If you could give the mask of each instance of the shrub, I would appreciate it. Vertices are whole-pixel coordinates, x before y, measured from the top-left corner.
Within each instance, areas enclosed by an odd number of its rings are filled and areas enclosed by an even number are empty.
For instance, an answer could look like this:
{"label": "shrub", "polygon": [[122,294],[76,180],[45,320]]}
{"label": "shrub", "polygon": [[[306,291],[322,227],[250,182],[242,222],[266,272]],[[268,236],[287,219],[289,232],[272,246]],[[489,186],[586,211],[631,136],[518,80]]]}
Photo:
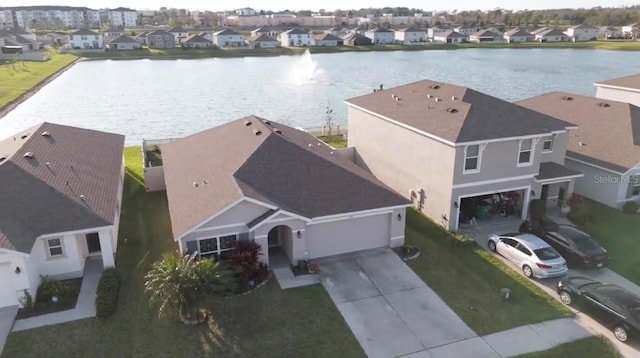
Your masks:
{"label": "shrub", "polygon": [[111,268],[104,271],[100,279],[97,290],[96,303],[96,316],[101,317],[107,317],[114,313],[117,305],[120,285],[120,277],[116,269]]}
{"label": "shrub", "polygon": [[237,271],[242,273],[246,279],[250,280],[255,278],[257,272],[259,260],[258,259],[260,255],[262,255],[260,245],[254,241],[240,241],[236,243],[228,260],[230,266]]}
{"label": "shrub", "polygon": [[637,202],[631,201],[627,202],[626,202],[623,207],[623,212],[627,214],[637,214],[640,207],[640,206]]}
{"label": "shrub", "polygon": [[533,199],[530,203],[530,216],[535,219],[539,219],[545,216],[546,212],[546,203],[541,199]]}
{"label": "shrub", "polygon": [[64,282],[54,279],[48,276],[41,276],[41,282],[38,288],[36,296],[36,302],[50,302],[53,297],[63,298],[65,296],[72,294],[72,289],[69,285]]}
{"label": "shrub", "polygon": [[574,208],[582,205],[585,204],[584,199],[579,195],[574,193],[567,201],[567,205],[573,209]]}
{"label": "shrub", "polygon": [[23,297],[21,298],[21,302],[23,306],[25,309],[29,309],[33,308],[34,304],[34,302],[31,293],[26,289],[25,288]]}
{"label": "shrub", "polygon": [[593,222],[595,218],[591,212],[588,206],[584,205],[580,205],[578,206],[574,206],[571,211],[567,216],[574,224],[579,225],[584,225]]}

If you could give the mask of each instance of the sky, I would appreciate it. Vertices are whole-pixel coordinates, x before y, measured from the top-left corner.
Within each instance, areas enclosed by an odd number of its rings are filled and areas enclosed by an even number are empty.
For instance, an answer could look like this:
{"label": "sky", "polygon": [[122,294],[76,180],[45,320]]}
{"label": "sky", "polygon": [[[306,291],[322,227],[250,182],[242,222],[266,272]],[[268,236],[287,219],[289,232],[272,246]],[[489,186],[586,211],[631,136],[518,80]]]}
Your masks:
{"label": "sky", "polygon": [[[486,10],[498,8],[518,10],[525,9],[589,8],[597,6],[608,7],[626,6],[638,4],[638,0],[520,0],[484,0],[480,2],[472,0],[450,0],[434,3],[423,0],[352,0],[348,1],[340,0],[272,0],[268,1],[250,0],[243,0],[236,2],[217,2],[205,0],[137,0],[133,1],[115,0],[0,0],[0,6],[50,5],[83,6],[91,8],[113,8],[121,6],[139,9],[157,9],[161,7],[176,8],[184,8],[192,10],[231,10],[235,7],[251,7],[257,10],[261,9],[277,11],[286,10],[317,10],[321,8],[326,10],[345,9],[355,9],[371,7],[402,6],[412,8],[420,8],[426,10],[470,10],[477,9]],[[445,7],[432,7],[435,6],[447,6]]]}

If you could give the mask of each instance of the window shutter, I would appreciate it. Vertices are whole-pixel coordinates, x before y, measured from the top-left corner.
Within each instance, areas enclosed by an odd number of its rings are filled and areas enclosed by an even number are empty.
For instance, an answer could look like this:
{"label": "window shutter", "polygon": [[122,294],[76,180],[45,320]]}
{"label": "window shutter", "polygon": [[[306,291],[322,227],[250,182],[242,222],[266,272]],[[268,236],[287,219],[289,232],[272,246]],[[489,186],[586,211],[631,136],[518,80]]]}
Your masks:
{"label": "window shutter", "polygon": [[239,236],[239,241],[244,241],[249,240],[249,233],[240,233]]}
{"label": "window shutter", "polygon": [[194,240],[192,241],[188,241],[186,242],[187,254],[191,254],[194,252],[198,251],[198,242]]}

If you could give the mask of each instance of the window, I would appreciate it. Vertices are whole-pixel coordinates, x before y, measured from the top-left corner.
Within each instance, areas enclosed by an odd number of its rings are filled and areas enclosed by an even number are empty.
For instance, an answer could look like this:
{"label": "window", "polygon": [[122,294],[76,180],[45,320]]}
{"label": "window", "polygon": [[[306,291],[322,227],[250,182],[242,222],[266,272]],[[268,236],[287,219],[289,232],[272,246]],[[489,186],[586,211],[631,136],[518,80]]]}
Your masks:
{"label": "window", "polygon": [[474,172],[478,172],[480,169],[480,152],[481,150],[480,145],[476,144],[477,145],[468,145],[465,149],[465,154],[464,171],[465,173]]}
{"label": "window", "polygon": [[517,249],[523,253],[528,256],[531,256],[531,251],[525,246],[521,243],[519,243],[517,247]]}
{"label": "window", "polygon": [[62,256],[63,254],[62,239],[60,238],[56,238],[52,239],[48,239],[47,242],[49,254],[50,257],[55,257]]}
{"label": "window", "polygon": [[543,152],[552,152],[553,150],[553,142],[554,138],[552,137],[548,137],[550,138],[546,138],[543,143]]}
{"label": "window", "polygon": [[631,197],[640,196],[640,175],[635,175],[637,176],[631,176],[630,178],[631,192]]}
{"label": "window", "polygon": [[533,154],[533,139],[525,139],[520,141],[520,145],[518,159],[518,166],[523,166],[532,164]]}
{"label": "window", "polygon": [[199,251],[200,255],[205,257],[209,256],[213,256],[217,258],[225,258],[229,256],[234,245],[238,238],[238,234],[232,234],[213,238],[198,240],[199,247]]}

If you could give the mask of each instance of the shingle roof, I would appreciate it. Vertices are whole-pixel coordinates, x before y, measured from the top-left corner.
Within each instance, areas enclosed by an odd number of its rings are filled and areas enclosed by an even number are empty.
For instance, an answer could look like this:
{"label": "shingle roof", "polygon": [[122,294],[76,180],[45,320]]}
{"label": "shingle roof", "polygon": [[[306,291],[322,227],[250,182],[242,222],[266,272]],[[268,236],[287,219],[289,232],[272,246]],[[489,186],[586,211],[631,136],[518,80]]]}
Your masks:
{"label": "shingle roof", "polygon": [[452,37],[450,38],[465,37],[469,37],[466,35],[452,30],[448,30],[437,36],[439,37],[443,37],[447,38]]}
{"label": "shingle roof", "polygon": [[488,140],[530,135],[545,134],[563,130],[572,125],[549,116],[536,112],[501,99],[484,94],[469,88],[427,80],[409,84],[350,99],[345,102],[385,117],[454,143]]}
{"label": "shingle roof", "polygon": [[473,37],[500,37],[500,35],[490,30],[486,29],[482,30],[481,30],[471,35]]}
{"label": "shingle roof", "polygon": [[515,28],[505,32],[505,34],[503,35],[510,37],[523,37],[525,36],[530,37],[534,35],[525,30],[520,28]]}
{"label": "shingle roof", "polygon": [[556,29],[549,28],[537,33],[534,35],[539,36],[564,36],[566,37],[567,35],[561,31]]}
{"label": "shingle roof", "polygon": [[19,43],[26,44],[30,44],[35,43],[35,41],[29,38],[25,37],[21,35],[16,35],[15,37],[15,41]]}
{"label": "shingle roof", "polygon": [[633,89],[640,90],[640,74],[633,75],[617,78],[599,82],[595,84],[596,86],[600,85],[604,85],[620,87]]}
{"label": "shingle roof", "polygon": [[553,92],[521,101],[518,104],[577,125],[578,128],[571,133],[568,146],[568,156],[620,172],[625,172],[640,162],[640,108],[631,104],[560,92]]}
{"label": "shingle roof", "polygon": [[577,29],[597,29],[597,28],[592,26],[583,24],[579,24],[570,28]]}
{"label": "shingle roof", "polygon": [[[307,133],[254,116],[249,116],[161,146],[170,214],[174,237],[179,236],[244,196],[269,203],[283,209],[309,218],[384,207],[410,204],[407,200],[392,191],[370,174],[350,161],[333,153],[333,149]],[[261,131],[258,136],[253,131]]]}
{"label": "shingle roof", "polygon": [[[36,238],[42,235],[112,225],[115,216],[122,168],[124,136],[115,134],[48,123],[43,123],[26,130],[0,142],[0,157],[6,157],[0,163],[0,237],[0,247],[22,252],[30,253]],[[33,153],[33,158],[25,157],[25,153]]]}
{"label": "shingle roof", "polygon": [[169,35],[172,36],[174,35],[166,31],[162,30],[155,30],[150,32],[149,32],[144,35],[147,36],[154,36],[158,35],[165,36]]}
{"label": "shingle roof", "polygon": [[576,177],[580,177],[584,176],[584,174],[554,162],[541,162],[539,168],[539,172],[534,179],[539,180],[546,180],[559,178]]}
{"label": "shingle roof", "polygon": [[188,32],[180,27],[173,27],[167,30],[166,31],[170,33],[181,33]]}
{"label": "shingle roof", "polygon": [[379,27],[374,29],[368,30],[375,33],[382,32],[389,33],[387,32],[392,32],[394,31],[381,27]]}
{"label": "shingle roof", "polygon": [[259,34],[250,38],[249,42],[278,42],[277,40],[265,34]]}
{"label": "shingle roof", "polygon": [[99,34],[91,30],[87,29],[80,29],[74,32],[70,33],[70,35],[97,35]]}
{"label": "shingle roof", "polygon": [[122,35],[108,42],[111,43],[115,43],[113,44],[122,43],[134,43],[138,44],[138,40],[135,39],[125,35]]}
{"label": "shingle roof", "polygon": [[317,41],[342,41],[342,38],[339,37],[331,34],[329,33],[324,33],[322,34],[317,35],[313,38]]}
{"label": "shingle roof", "polygon": [[309,34],[308,32],[299,28],[294,28],[284,32],[287,34]]}
{"label": "shingle roof", "polygon": [[184,40],[183,43],[211,43],[211,41],[199,35],[193,34],[195,35],[191,35]]}
{"label": "shingle roof", "polygon": [[532,30],[532,34],[536,35],[536,34],[546,31],[550,30],[552,28],[547,27],[543,27],[538,29],[537,29],[533,31]]}
{"label": "shingle roof", "polygon": [[396,32],[425,32],[425,30],[420,29],[413,27],[407,27],[407,28],[396,30]]}
{"label": "shingle roof", "polygon": [[213,34],[214,36],[221,35],[242,35],[238,32],[230,29],[225,29],[218,31]]}

